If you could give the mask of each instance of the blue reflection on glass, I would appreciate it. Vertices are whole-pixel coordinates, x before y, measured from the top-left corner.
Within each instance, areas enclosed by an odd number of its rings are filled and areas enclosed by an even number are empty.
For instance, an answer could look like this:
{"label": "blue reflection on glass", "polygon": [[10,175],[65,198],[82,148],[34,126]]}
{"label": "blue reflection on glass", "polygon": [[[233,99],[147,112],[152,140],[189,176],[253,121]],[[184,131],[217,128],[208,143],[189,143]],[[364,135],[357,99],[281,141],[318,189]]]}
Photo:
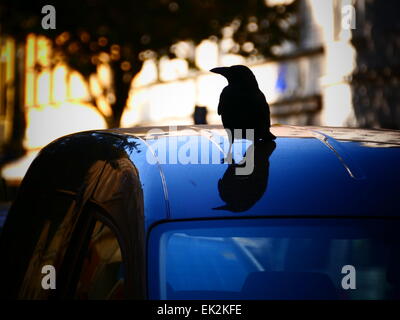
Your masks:
{"label": "blue reflection on glass", "polygon": [[[152,230],[150,244],[150,298],[162,299],[398,299],[400,291],[400,277],[398,272],[400,265],[399,236],[395,233],[399,226],[397,221],[382,220],[290,219],[262,219],[244,220],[178,222],[162,224]],[[342,267],[350,264],[356,268],[356,289],[345,290],[342,286]]]}

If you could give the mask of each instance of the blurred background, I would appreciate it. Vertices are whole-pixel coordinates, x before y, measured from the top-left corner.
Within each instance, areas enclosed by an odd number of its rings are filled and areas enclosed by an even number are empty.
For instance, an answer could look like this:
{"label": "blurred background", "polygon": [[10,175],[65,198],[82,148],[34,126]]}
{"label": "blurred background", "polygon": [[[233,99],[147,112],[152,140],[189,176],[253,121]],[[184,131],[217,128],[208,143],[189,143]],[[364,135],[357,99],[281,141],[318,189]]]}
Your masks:
{"label": "blurred background", "polygon": [[399,79],[400,41],[399,2],[394,0],[250,0],[246,1],[210,0],[171,0],[125,1],[84,0],[78,1],[38,1],[0,0],[0,135],[1,203],[7,203],[12,199],[29,165],[41,148],[56,138],[76,131],[134,126],[221,123],[216,111],[220,92],[226,84],[226,79],[207,71],[213,67],[245,64],[252,69],[271,107],[272,123],[400,129],[400,83]]}

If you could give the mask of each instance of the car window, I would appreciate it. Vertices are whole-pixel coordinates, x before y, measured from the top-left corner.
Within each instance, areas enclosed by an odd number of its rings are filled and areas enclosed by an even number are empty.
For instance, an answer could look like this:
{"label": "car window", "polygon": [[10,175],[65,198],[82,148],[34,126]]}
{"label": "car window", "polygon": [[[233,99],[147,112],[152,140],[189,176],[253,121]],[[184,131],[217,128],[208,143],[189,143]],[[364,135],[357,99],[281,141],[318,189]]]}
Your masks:
{"label": "car window", "polygon": [[91,234],[86,255],[85,255],[82,268],[76,289],[75,298],[80,299],[120,299],[124,298],[124,284],[125,274],[124,265],[122,259],[121,249],[116,236],[110,228],[102,222],[96,221],[95,225]]}
{"label": "car window", "polygon": [[400,265],[398,222],[386,220],[337,220],[299,219],[285,220],[263,219],[247,220],[243,219],[235,221],[202,221],[167,223],[159,225],[153,230],[150,238],[149,259],[150,273],[156,275],[150,279],[150,298],[157,299],[329,299],[398,299],[400,295],[400,277],[397,271]]}
{"label": "car window", "polygon": [[[63,263],[67,249],[70,243],[72,233],[77,219],[76,208],[76,202],[73,197],[69,197],[60,194],[56,194],[45,198],[41,203],[41,207],[42,211],[47,213],[47,216],[43,223],[38,235],[37,241],[34,247],[33,253],[29,260],[28,264],[19,294],[19,298],[24,299],[47,299],[53,290],[43,290],[42,283],[43,276],[42,271],[43,266],[49,265],[54,267],[55,270],[59,271]],[[38,208],[34,208],[35,212],[40,212]]]}

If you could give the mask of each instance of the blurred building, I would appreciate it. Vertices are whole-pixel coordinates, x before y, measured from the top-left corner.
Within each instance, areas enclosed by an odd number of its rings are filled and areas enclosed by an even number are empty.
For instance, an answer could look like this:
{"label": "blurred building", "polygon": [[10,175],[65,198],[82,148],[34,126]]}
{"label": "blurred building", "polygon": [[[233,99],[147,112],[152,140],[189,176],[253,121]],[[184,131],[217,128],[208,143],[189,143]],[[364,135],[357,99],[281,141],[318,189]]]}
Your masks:
{"label": "blurred building", "polygon": [[[216,66],[227,66],[235,64],[246,64],[252,69],[258,80],[260,88],[266,96],[271,107],[272,123],[307,125],[346,125],[353,124],[350,89],[345,77],[352,72],[354,55],[349,36],[335,36],[335,25],[341,21],[335,21],[335,10],[341,10],[334,0],[301,0],[299,16],[301,28],[299,45],[295,46],[287,43],[275,50],[280,55],[279,59],[263,60],[252,58],[248,59],[226,52],[224,45],[230,41],[229,35],[219,43],[206,40],[196,50],[196,62],[201,71],[191,74],[184,62],[169,61],[172,71],[167,78],[163,77],[163,70],[160,70],[160,77],[156,73],[155,63],[147,62],[133,87],[131,103],[123,115],[122,124],[126,126],[138,125],[142,123],[150,124],[192,123],[191,115],[195,105],[205,105],[208,109],[207,122],[213,124],[221,122],[216,112],[220,93],[227,81],[219,76],[207,71]],[[275,0],[270,4],[277,4],[288,1]],[[185,94],[182,98],[182,87]]]}
{"label": "blurred building", "polygon": [[3,142],[9,140],[11,136],[12,126],[13,113],[13,109],[14,85],[13,87],[14,79],[14,73],[15,64],[14,60],[15,44],[11,39],[7,39],[3,37],[0,37],[0,141]]}
{"label": "blurred building", "polygon": [[[0,156],[1,176],[6,180],[8,185],[18,185],[29,166],[41,148],[57,138],[74,132],[93,129],[106,129],[106,121],[94,107],[90,105],[87,85],[76,71],[69,70],[63,63],[54,64],[51,58],[51,45],[45,37],[31,34],[27,39],[26,43],[18,45],[14,39],[0,36],[0,148]],[[4,145],[15,143],[13,137],[19,129],[23,129],[22,138],[22,147],[27,151],[25,155],[16,159],[9,159],[10,155],[5,154]],[[18,117],[21,113],[25,119],[21,125]],[[24,85],[17,86],[18,81]],[[17,98],[20,103],[14,103]]]}
{"label": "blurred building", "polygon": [[354,110],[358,125],[364,127],[378,127],[400,129],[400,21],[399,17],[400,7],[400,2],[394,0],[378,1],[356,0],[357,26],[352,33],[352,43],[356,52],[355,68],[351,76],[352,100]]}
{"label": "blurred building", "polygon": [[[268,60],[247,59],[224,52],[224,44],[230,41],[229,36],[220,43],[205,40],[196,50],[196,62],[201,71],[192,74],[184,60],[176,59],[162,62],[158,65],[150,61],[147,62],[133,87],[130,103],[123,116],[122,126],[162,124],[193,124],[191,116],[195,105],[204,105],[208,107],[207,123],[221,123],[216,111],[220,92],[227,82],[219,76],[209,73],[209,69],[216,66],[227,66],[240,63],[249,65],[256,75],[261,89],[270,103],[273,123],[300,125],[350,126],[385,128],[400,128],[399,89],[398,68],[399,62],[400,34],[396,14],[399,4],[394,1],[360,0],[300,0],[300,43],[296,46],[286,44],[276,50],[281,54],[280,59]],[[270,4],[284,3],[291,0],[268,0]]]}

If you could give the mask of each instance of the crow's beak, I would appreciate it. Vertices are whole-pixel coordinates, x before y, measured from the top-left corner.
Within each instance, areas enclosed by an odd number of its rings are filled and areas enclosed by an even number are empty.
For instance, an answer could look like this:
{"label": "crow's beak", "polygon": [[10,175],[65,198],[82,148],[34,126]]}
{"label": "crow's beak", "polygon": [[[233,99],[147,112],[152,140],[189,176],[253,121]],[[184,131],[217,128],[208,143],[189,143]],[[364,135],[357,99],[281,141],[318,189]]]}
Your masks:
{"label": "crow's beak", "polygon": [[215,73],[220,74],[226,77],[228,73],[229,67],[216,67],[218,68],[214,68],[209,71]]}

